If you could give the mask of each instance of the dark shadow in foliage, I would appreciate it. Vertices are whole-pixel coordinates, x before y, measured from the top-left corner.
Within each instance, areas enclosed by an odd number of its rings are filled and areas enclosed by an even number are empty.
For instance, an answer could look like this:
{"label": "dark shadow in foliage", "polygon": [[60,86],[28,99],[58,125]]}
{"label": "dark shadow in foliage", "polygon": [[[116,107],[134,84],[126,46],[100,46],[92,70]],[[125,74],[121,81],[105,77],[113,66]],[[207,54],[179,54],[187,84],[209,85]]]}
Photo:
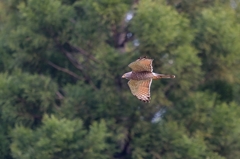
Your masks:
{"label": "dark shadow in foliage", "polygon": [[31,75],[27,73],[24,73],[20,71],[15,71],[13,75],[5,74],[0,74],[0,113],[2,121],[8,123],[8,126],[12,127],[16,124],[22,124],[29,127],[36,127],[40,125],[44,113],[52,113],[56,107],[55,102],[57,89],[57,85],[49,78],[44,76],[38,75]]}
{"label": "dark shadow in foliage", "polygon": [[207,83],[206,83],[202,86],[201,90],[208,90],[212,92],[213,93],[217,93],[217,100],[220,100],[222,102],[228,102],[226,103],[232,102],[234,97],[233,94],[233,85],[225,81],[219,80],[214,80],[216,81],[211,81]]}

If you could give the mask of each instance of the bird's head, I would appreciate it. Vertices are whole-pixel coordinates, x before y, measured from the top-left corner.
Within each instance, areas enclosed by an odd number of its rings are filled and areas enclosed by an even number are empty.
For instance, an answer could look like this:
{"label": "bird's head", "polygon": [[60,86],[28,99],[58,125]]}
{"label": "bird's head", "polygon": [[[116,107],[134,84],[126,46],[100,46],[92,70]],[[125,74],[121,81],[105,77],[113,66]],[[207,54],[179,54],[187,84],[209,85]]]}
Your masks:
{"label": "bird's head", "polygon": [[129,72],[125,73],[123,76],[122,74],[122,78],[124,78],[129,79],[131,76],[132,72]]}

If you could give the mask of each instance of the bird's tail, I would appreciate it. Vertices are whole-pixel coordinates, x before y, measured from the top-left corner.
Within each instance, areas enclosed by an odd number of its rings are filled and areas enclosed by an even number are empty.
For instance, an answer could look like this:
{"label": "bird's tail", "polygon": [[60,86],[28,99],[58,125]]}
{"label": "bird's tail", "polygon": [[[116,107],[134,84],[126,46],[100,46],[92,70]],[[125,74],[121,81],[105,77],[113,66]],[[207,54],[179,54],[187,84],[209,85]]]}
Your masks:
{"label": "bird's tail", "polygon": [[175,78],[175,75],[171,75],[159,74],[155,74],[155,78],[152,79],[156,79],[167,78]]}

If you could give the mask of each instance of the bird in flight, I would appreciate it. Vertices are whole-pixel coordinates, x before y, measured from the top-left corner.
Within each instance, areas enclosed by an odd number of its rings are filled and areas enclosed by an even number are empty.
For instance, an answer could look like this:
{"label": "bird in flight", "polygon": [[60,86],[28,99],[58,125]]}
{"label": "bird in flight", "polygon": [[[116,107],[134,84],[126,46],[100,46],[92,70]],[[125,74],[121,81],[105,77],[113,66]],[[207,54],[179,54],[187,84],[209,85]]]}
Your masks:
{"label": "bird in flight", "polygon": [[138,98],[140,100],[144,102],[150,102],[150,88],[152,81],[152,79],[171,78],[175,78],[175,75],[169,75],[154,73],[153,70],[152,63],[153,59],[149,59],[146,57],[140,57],[140,58],[133,62],[128,65],[132,70],[133,71],[125,73],[122,77],[123,78],[129,79],[128,86],[129,84],[130,89],[132,94]]}

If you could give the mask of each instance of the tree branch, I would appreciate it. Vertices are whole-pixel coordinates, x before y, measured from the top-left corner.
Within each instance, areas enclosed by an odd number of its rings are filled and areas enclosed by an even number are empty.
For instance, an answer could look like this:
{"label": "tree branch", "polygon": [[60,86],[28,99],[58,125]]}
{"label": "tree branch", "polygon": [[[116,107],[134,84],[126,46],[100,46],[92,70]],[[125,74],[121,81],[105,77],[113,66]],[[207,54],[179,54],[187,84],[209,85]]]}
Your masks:
{"label": "tree branch", "polygon": [[126,43],[133,39],[133,35],[130,37],[127,36],[127,33],[129,33],[128,29],[129,25],[129,22],[131,19],[126,20],[126,16],[127,18],[128,14],[132,14],[133,17],[135,14],[135,9],[138,4],[139,0],[133,0],[133,3],[130,10],[128,11],[120,23],[121,24],[116,24],[112,25],[111,30],[113,34],[114,43],[115,47],[116,48],[122,53],[126,52]]}
{"label": "tree branch", "polygon": [[170,81],[164,89],[163,92],[166,93],[170,88],[172,86],[176,83],[172,81],[171,82]]}
{"label": "tree branch", "polygon": [[94,56],[93,56],[89,53],[83,49],[79,47],[71,46],[75,51],[82,54],[88,58],[94,61],[95,62],[99,63],[100,62],[96,60]]}
{"label": "tree branch", "polygon": [[73,57],[71,53],[68,52],[63,49],[61,50],[63,51],[65,55],[74,66],[79,70],[83,71],[83,66]]}
{"label": "tree branch", "polygon": [[[89,75],[84,72],[86,71],[81,63],[75,58],[74,53],[79,52],[79,53],[83,53],[86,56],[90,56],[86,51],[80,48],[77,48],[73,46],[68,43],[63,44],[58,43],[58,41],[56,41],[56,43],[60,52],[62,52],[72,64],[76,69],[80,70],[83,76],[83,79],[88,83],[95,89],[98,89],[92,81]],[[66,69],[62,68],[54,67],[62,71],[72,75],[72,76],[79,77],[78,75],[68,70],[68,72]],[[94,59],[96,62],[97,60]],[[91,56],[93,58],[95,57],[93,57]]]}
{"label": "tree branch", "polygon": [[63,68],[59,66],[58,66],[55,64],[49,61],[47,61],[48,64],[53,67],[60,71],[61,71],[70,75],[74,77],[79,80],[82,80],[82,78],[73,72],[65,68]]}
{"label": "tree branch", "polygon": [[58,98],[59,100],[60,98],[60,100],[64,98],[64,96],[58,91],[57,90],[56,94]]}
{"label": "tree branch", "polygon": [[84,72],[83,66],[72,56],[72,54],[64,50],[62,50],[68,59],[74,66],[76,68],[82,72],[84,76],[85,80],[90,81],[89,75],[88,77]]}

